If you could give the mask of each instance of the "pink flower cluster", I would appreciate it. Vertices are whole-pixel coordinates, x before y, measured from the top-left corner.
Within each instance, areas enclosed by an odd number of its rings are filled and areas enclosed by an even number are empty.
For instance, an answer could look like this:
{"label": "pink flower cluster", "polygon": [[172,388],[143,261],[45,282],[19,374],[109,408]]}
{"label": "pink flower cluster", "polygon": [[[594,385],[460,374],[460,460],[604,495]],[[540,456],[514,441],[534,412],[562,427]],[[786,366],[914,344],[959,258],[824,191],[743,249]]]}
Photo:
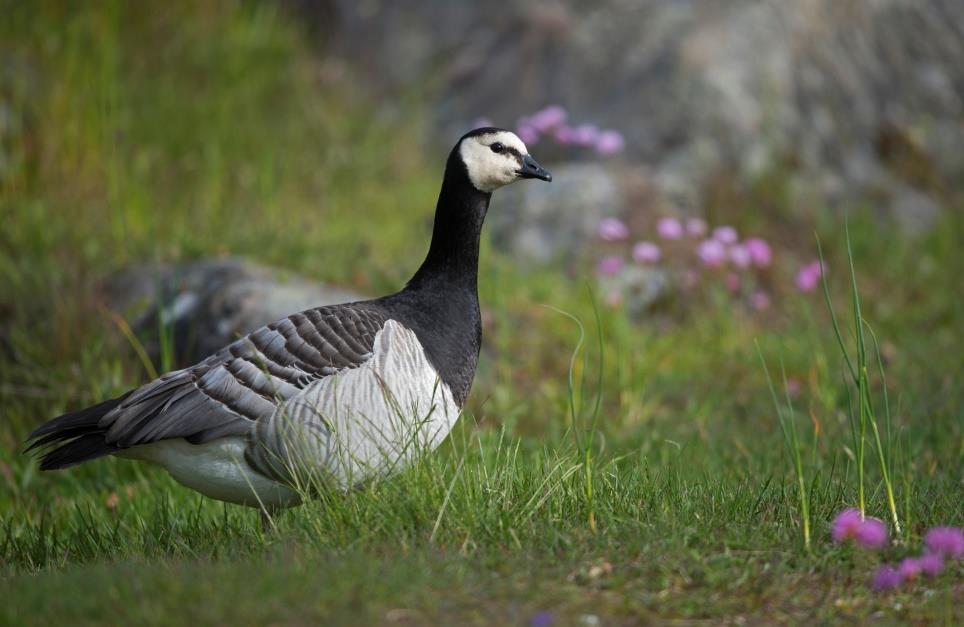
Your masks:
{"label": "pink flower cluster", "polygon": [[598,155],[610,156],[621,152],[625,146],[625,140],[622,134],[612,129],[601,129],[593,124],[568,125],[568,113],[559,105],[551,105],[528,116],[521,118],[517,124],[516,133],[525,144],[536,144],[544,137],[549,137],[563,147],[572,147],[593,148]]}
{"label": "pink flower cluster", "polygon": [[[616,242],[623,241],[629,238],[630,232],[625,223],[616,218],[608,217],[600,221],[597,230],[598,236],[605,242]],[[659,246],[649,241],[640,241],[633,245],[631,256],[638,263],[651,264],[659,262],[663,254]],[[625,265],[620,257],[609,255],[600,260],[597,270],[600,275],[607,276],[618,273]]]}
{"label": "pink flower cluster", "polygon": [[635,261],[642,263],[647,263],[651,264],[659,262],[662,255],[661,250],[658,245],[648,241],[640,241],[633,246],[632,252],[632,256]]}
{"label": "pink flower cluster", "polygon": [[892,590],[905,583],[912,582],[922,575],[933,578],[938,576],[944,568],[945,554],[941,553],[926,552],[919,556],[905,558],[895,567],[889,564],[883,564],[876,571],[871,581],[871,588],[878,591],[885,591]]}
{"label": "pink flower cluster", "polygon": [[862,547],[875,549],[885,547],[887,540],[887,530],[885,524],[877,518],[865,518],[858,509],[849,508],[839,513],[835,518],[831,527],[831,534],[834,541],[840,543],[851,541]]}
{"label": "pink flower cluster", "polygon": [[[740,243],[737,230],[728,224],[714,228],[710,238],[703,239],[697,244],[696,253],[703,266],[717,268],[730,264],[741,271],[752,267],[764,268],[769,266],[772,260],[772,250],[768,242],[760,238],[749,238]],[[677,240],[687,236],[699,238],[704,237],[708,230],[706,222],[700,219],[688,219],[685,224],[673,217],[664,217],[657,222],[657,232],[663,240]]]}
{"label": "pink flower cluster", "polygon": [[612,217],[601,220],[598,226],[598,236],[605,241],[611,242],[624,240],[629,237],[629,228],[620,220]]}
{"label": "pink flower cluster", "polygon": [[[739,234],[734,227],[727,225],[716,226],[709,237],[705,237],[709,230],[707,223],[702,219],[694,218],[689,219],[684,223],[673,217],[664,217],[657,222],[657,232],[663,240],[679,240],[686,236],[699,239],[695,249],[696,256],[701,264],[707,269],[730,269],[723,277],[723,284],[732,292],[739,292],[743,286],[745,277],[740,274],[756,267],[760,269],[769,267],[772,261],[772,249],[768,242],[761,238],[753,237],[740,241]],[[756,289],[749,297],[749,303],[755,310],[764,310],[770,307],[771,301],[769,295],[765,292]]]}
{"label": "pink flower cluster", "polygon": [[[876,571],[871,581],[871,588],[878,591],[885,591],[895,589],[904,583],[913,581],[922,575],[933,577],[938,576],[943,569],[945,560],[964,558],[964,532],[961,528],[943,526],[930,529],[926,534],[924,540],[924,551],[920,556],[904,558],[898,565],[883,564]],[[852,541],[859,546],[870,549],[881,549],[887,544],[887,530],[885,524],[876,518],[864,517],[858,510],[852,508],[841,511],[833,520],[831,526],[831,535],[834,541],[840,543]]]}
{"label": "pink flower cluster", "polygon": [[949,558],[958,559],[964,557],[964,530],[957,527],[941,526],[930,529],[925,536],[925,546],[928,552],[945,556]]}
{"label": "pink flower cluster", "polygon": [[612,276],[618,274],[623,268],[625,264],[621,257],[609,255],[602,258],[597,265],[597,273],[601,276]]}
{"label": "pink flower cluster", "polygon": [[[640,240],[632,245],[631,260],[641,264],[654,264],[683,260],[688,266],[682,274],[685,288],[695,287],[703,273],[721,271],[719,278],[730,292],[747,294],[747,303],[755,310],[765,310],[771,306],[771,298],[766,292],[753,287],[757,283],[751,271],[769,268],[773,259],[773,252],[769,243],[760,237],[751,237],[741,241],[736,229],[728,224],[711,229],[704,219],[691,218],[684,221],[674,217],[662,217],[656,221],[655,234],[668,250],[664,251],[661,245],[649,240]],[[626,224],[616,218],[608,217],[598,223],[598,237],[606,243],[621,242],[630,239],[630,231]],[[597,264],[597,274],[606,277],[616,275],[625,267],[625,262],[619,256],[607,255]],[[559,116],[551,116],[550,121],[555,122]]]}

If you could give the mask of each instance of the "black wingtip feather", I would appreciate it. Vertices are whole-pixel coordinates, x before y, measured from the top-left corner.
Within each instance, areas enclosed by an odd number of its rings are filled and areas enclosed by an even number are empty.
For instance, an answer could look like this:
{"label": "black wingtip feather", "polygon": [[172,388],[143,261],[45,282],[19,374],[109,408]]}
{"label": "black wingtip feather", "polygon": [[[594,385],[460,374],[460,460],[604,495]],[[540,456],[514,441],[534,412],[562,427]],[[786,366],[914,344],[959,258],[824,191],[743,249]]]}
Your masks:
{"label": "black wingtip feather", "polygon": [[119,450],[116,446],[105,442],[103,433],[91,433],[74,439],[56,448],[44,453],[40,461],[40,469],[43,471],[67,468],[90,460],[110,454]]}
{"label": "black wingtip feather", "polygon": [[58,445],[53,449],[45,451],[40,457],[40,470],[50,470],[64,468],[115,452],[119,447],[105,442],[105,431],[99,427],[100,419],[124,401],[130,392],[119,397],[108,400],[87,408],[65,414],[45,423],[32,432],[27,439],[29,443],[24,452],[29,453],[49,446]]}

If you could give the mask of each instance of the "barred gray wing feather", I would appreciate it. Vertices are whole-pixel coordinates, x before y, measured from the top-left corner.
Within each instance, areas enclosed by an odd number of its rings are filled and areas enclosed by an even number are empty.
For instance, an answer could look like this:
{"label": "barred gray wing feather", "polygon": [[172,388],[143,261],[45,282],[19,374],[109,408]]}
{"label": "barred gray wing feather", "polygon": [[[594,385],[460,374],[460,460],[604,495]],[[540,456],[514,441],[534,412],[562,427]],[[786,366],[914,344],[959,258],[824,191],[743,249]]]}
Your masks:
{"label": "barred gray wing feather", "polygon": [[[56,444],[61,447],[46,454],[56,453],[57,468],[74,463],[69,447],[83,439],[85,459],[165,439],[184,438],[196,445],[229,435],[246,435],[258,420],[271,415],[280,403],[295,396],[312,383],[342,370],[358,367],[371,357],[375,336],[387,317],[375,308],[357,303],[307,310],[260,328],[192,367],[166,374],[121,398],[103,405],[103,412],[74,412],[48,422],[31,435],[35,445],[46,446]],[[97,435],[102,436],[102,449],[89,450]]]}
{"label": "barred gray wing feather", "polygon": [[248,433],[254,421],[272,414],[279,403],[294,396],[313,382],[347,368],[357,367],[370,357],[375,335],[383,322],[382,317],[370,311],[346,307],[316,309],[293,315],[255,331],[192,368],[171,373],[139,389],[103,419],[100,426],[107,429],[107,441],[123,448],[169,438],[182,437],[194,443],[202,443],[227,435]]}

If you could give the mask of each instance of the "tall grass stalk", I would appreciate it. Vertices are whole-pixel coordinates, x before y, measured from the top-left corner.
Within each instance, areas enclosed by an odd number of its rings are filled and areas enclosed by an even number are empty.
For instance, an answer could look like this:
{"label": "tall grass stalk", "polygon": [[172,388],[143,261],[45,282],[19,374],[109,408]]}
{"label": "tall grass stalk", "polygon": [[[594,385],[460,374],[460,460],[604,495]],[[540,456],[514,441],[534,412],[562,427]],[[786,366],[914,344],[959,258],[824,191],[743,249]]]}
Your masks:
{"label": "tall grass stalk", "polygon": [[[577,450],[582,460],[583,487],[587,510],[587,523],[592,533],[597,530],[594,502],[594,478],[597,461],[594,457],[594,445],[600,410],[602,390],[604,348],[601,321],[597,303],[590,289],[590,295],[597,329],[598,355],[598,363],[593,404],[588,416],[584,416],[586,405],[585,399],[587,370],[583,367],[580,403],[576,402],[575,368],[585,340],[585,327],[577,317],[563,310],[547,305],[548,308],[570,319],[579,327],[579,338],[570,357],[567,378],[568,401],[572,432]],[[581,438],[580,432],[583,428],[587,429],[586,439]]]}
{"label": "tall grass stalk", "polygon": [[[848,414],[851,420],[851,430],[854,435],[858,478],[858,501],[861,514],[866,516],[865,479],[864,465],[867,430],[871,431],[895,533],[900,535],[901,531],[892,482],[892,459],[890,454],[893,444],[892,422],[883,364],[876,336],[862,315],[848,222],[845,222],[845,235],[853,314],[853,326],[856,345],[856,366],[851,358],[841,332],[832,303],[826,271],[821,273],[824,296],[831,319],[837,342],[853,384],[857,391],[857,421],[854,425],[854,411],[852,407]],[[871,336],[877,359],[877,365],[881,379],[887,448],[884,448],[877,422],[877,415],[871,396],[865,335],[865,326]],[[818,253],[822,267],[826,268],[821,243],[817,237]]]}
{"label": "tall grass stalk", "polygon": [[801,445],[797,432],[794,418],[795,414],[786,381],[786,376],[781,363],[781,370],[784,383],[785,397],[785,407],[778,399],[766,361],[757,341],[756,347],[765,375],[780,427],[784,437],[785,446],[796,476],[801,524],[804,548],[809,552],[811,547],[810,494],[807,486],[801,453]]}

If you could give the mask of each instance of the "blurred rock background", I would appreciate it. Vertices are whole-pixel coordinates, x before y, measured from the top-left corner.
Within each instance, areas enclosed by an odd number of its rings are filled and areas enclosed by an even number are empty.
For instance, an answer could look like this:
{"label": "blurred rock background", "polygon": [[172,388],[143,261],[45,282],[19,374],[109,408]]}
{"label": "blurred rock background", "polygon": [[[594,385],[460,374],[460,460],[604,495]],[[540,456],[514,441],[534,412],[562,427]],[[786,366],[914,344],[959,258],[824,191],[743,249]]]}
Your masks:
{"label": "blurred rock background", "polygon": [[[286,1],[311,24],[323,49],[364,70],[368,88],[388,102],[416,93],[427,99],[447,142],[480,117],[511,128],[522,114],[556,102],[575,116],[622,132],[626,138],[625,158],[659,190],[657,199],[688,215],[704,212],[710,187],[722,179],[745,183],[775,171],[791,175],[793,197],[803,204],[832,208],[868,201],[886,218],[897,220],[910,234],[928,228],[939,214],[940,199],[964,173],[964,6],[959,0],[705,0],[649,1],[453,2],[439,0],[405,4],[383,0]],[[540,213],[538,194],[554,191],[517,190],[531,213]],[[501,238],[510,250],[532,239],[523,231],[524,242]]]}
{"label": "blurred rock background", "polygon": [[155,361],[164,361],[165,333],[169,336],[172,362],[179,365],[193,364],[216,352],[239,337],[292,313],[319,306],[362,300],[363,296],[353,292],[328,286],[294,274],[235,257],[216,257],[178,264],[141,264],[124,268],[106,279],[104,285],[107,301],[130,321],[148,355]]}

